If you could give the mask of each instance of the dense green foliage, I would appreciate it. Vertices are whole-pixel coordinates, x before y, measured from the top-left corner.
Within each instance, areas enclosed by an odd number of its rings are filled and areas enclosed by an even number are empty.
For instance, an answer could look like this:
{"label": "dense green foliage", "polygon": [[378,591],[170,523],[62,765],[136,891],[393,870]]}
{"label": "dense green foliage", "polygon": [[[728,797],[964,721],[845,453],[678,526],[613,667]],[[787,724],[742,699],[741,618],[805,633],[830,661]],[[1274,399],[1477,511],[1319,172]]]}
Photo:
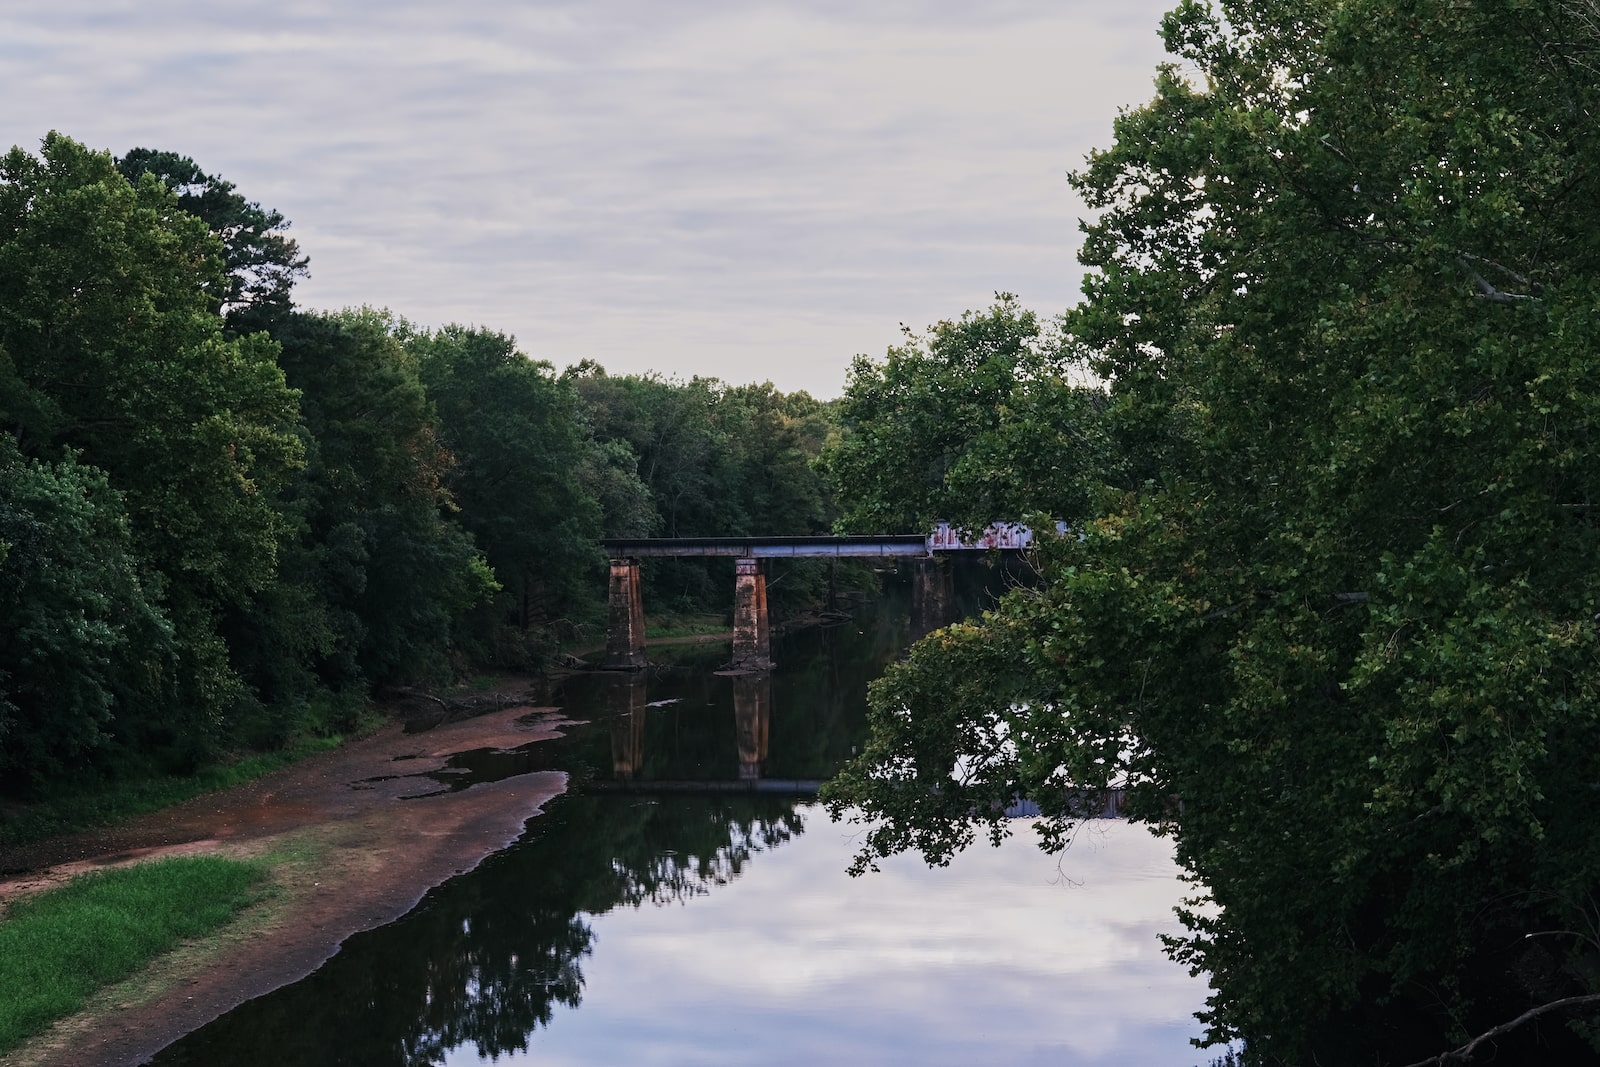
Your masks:
{"label": "dense green foliage", "polygon": [[264,872],[258,865],[212,856],[173,858],[81,876],[62,887],[11,903],[0,926],[0,1055],[48,1027],[55,1020],[78,1010],[93,991],[125,978],[154,957],[219,926],[253,901]]}
{"label": "dense green foliage", "polygon": [[301,393],[301,412],[308,445],[306,471],[285,496],[284,509],[300,527],[276,598],[253,617],[254,637],[244,645],[277,660],[261,664],[273,681],[307,660],[322,683],[336,689],[446,674],[455,618],[493,593],[471,538],[446,514],[453,503],[446,482],[453,459],[439,438],[438,420],[412,356],[394,336],[386,318],[366,311],[337,315],[296,314],[282,317],[273,328],[286,377]]}
{"label": "dense green foliage", "polygon": [[[100,777],[188,773],[240,748],[271,752],[356,728],[368,695],[380,687],[439,682],[483,666],[538,670],[561,644],[596,636],[604,617],[604,534],[812,532],[827,526],[826,497],[810,465],[829,429],[827,409],[807,396],[708,381],[609,376],[590,363],[565,374],[522,354],[509,337],[485,329],[420,330],[388,312],[311,313],[293,308],[291,286],[308,269],[282,218],[178,154],[137,148],[119,161],[52,133],[37,156],[15,148],[0,161],[0,794],[53,799],[100,792]],[[671,607],[727,612],[732,589],[703,570]],[[817,582],[783,585],[790,601],[817,595]]]}
{"label": "dense green foliage", "polygon": [[[158,599],[170,631],[133,617],[116,671],[123,683],[117,729],[138,743],[153,739],[188,758],[211,740],[220,717],[238,697],[239,682],[216,630],[222,613],[243,607],[272,582],[283,523],[271,500],[301,460],[301,443],[293,433],[295,401],[264,337],[225,340],[208,292],[220,278],[213,240],[201,222],[172,208],[172,194],[153,182],[132,187],[103,155],[51,134],[38,158],[13,149],[0,164],[0,418],[25,456],[52,462],[70,447],[84,466],[103,473],[125,509],[144,599]],[[54,653],[60,673],[101,673],[102,639],[84,630],[62,638]],[[11,463],[2,495],[27,505],[28,466]],[[29,722],[60,720],[54,712],[24,707],[20,713]],[[81,738],[90,734],[81,723],[60,722],[60,727]],[[101,511],[114,506],[102,492]]]}
{"label": "dense green foliage", "polygon": [[839,497],[841,532],[915,532],[942,520],[978,530],[996,521],[1017,521],[1033,513],[1072,519],[1088,511],[1092,486],[1116,475],[1119,465],[1105,426],[1103,391],[1072,382],[1083,370],[1057,332],[1046,327],[1011,294],[1000,293],[990,310],[935,324],[924,337],[907,331],[906,343],[890,348],[882,362],[857,356],[838,413],[842,433],[829,443],[819,462]]}
{"label": "dense green foliage", "polygon": [[0,740],[7,740],[0,763],[0,774],[13,778],[54,773],[105,741],[119,694],[138,687],[139,653],[160,657],[171,648],[171,628],[145,595],[131,548],[131,537],[120,495],[109,488],[104,472],[79,465],[69,451],[57,464],[24,459],[9,436],[2,436],[0,446],[0,613],[10,622],[0,635]]}
{"label": "dense green foliage", "polygon": [[1071,823],[1073,786],[1127,786],[1135,813],[1166,828],[1211,906],[1192,909],[1176,958],[1210,972],[1215,991],[1205,1018],[1213,1038],[1243,1037],[1250,1063],[1404,1063],[1442,1054],[1499,1025],[1499,1063],[1591,1060],[1600,985],[1600,832],[1589,799],[1600,784],[1600,526],[1592,428],[1600,422],[1600,123],[1599,39],[1583,5],[1537,0],[1464,3],[1442,0],[1227,0],[1219,13],[1187,1],[1164,22],[1167,44],[1186,66],[1162,70],[1153,102],[1118,118],[1115,143],[1074,179],[1098,216],[1085,227],[1086,299],[1062,324],[1109,385],[1112,436],[1149,476],[1108,478],[1095,517],[1040,554],[1044,586],[1012,593],[992,615],[933,635],[875,689],[875,740],[832,794],[876,819],[862,861],[909,846],[941,861],[1019,792],[1038,798],[1058,835]]}
{"label": "dense green foliage", "polygon": [[282,214],[245,199],[230,182],[204,172],[191,158],[171,152],[137,148],[115,162],[120,172],[136,187],[147,174],[178,195],[178,207],[203,221],[221,242],[225,276],[221,286],[210,291],[231,324],[253,329],[290,309],[292,284],[308,273],[308,258],[300,253],[297,243],[282,232],[290,225]]}
{"label": "dense green foliage", "polygon": [[[499,632],[501,641],[514,634],[518,639],[492,655],[495,662],[522,666],[538,646],[528,646],[529,634],[543,632],[579,604],[593,599],[592,583],[584,581],[601,564],[596,544],[604,523],[604,502],[588,490],[599,472],[611,473],[606,456],[587,431],[575,390],[546,363],[532,361],[518,352],[510,338],[492,332],[454,327],[408,340],[429,397],[438,411],[442,441],[456,460],[446,479],[463,521],[504,587],[496,611],[515,622]],[[625,498],[632,471],[622,471]],[[570,621],[561,629],[570,637]]]}
{"label": "dense green foliage", "polygon": [[[805,393],[781,394],[769,384],[732,386],[698,376],[685,382],[652,376],[615,377],[586,362],[567,372],[581,397],[597,442],[635,468],[654,509],[630,523],[608,523],[608,535],[692,537],[780,533],[800,535],[826,533],[830,517],[828,491],[813,464],[833,424],[827,407]],[[664,605],[681,612],[726,611],[732,596],[732,569],[728,560],[648,560],[644,569],[646,604]],[[826,564],[801,559],[773,569],[768,588],[775,607],[815,598],[826,583]]]}

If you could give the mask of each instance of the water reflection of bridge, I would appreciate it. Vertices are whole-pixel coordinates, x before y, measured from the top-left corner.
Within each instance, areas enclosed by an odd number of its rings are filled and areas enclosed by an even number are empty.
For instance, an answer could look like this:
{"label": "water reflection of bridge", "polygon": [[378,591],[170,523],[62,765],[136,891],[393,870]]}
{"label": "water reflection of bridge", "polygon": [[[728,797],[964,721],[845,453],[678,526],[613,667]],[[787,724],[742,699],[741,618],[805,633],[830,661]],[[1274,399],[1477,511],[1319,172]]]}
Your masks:
{"label": "water reflection of bridge", "polygon": [[[738,750],[738,776],[737,781],[717,783],[721,791],[758,789],[750,784],[762,781],[761,772],[768,755],[772,697],[772,675],[764,672],[731,676]],[[614,782],[626,783],[636,781],[644,768],[645,754],[644,740],[648,706],[645,673],[628,672],[609,675],[606,680]],[[771,788],[757,791],[790,791],[803,795],[815,795],[818,782],[807,782],[808,793],[796,781],[791,789]],[[665,783],[651,783],[652,788],[669,789]]]}
{"label": "water reflection of bridge", "polygon": [[[730,676],[734,700],[734,728],[738,750],[737,778],[707,779],[652,779],[645,776],[647,719],[652,709],[647,699],[647,674],[643,672],[616,672],[605,677],[613,778],[592,780],[586,789],[598,792],[698,794],[761,794],[810,798],[818,795],[822,780],[762,777],[768,755],[772,702],[772,675],[766,672]],[[1122,789],[1082,791],[1072,798],[1071,808],[1078,818],[1121,818]],[[1039,815],[1039,805],[1026,799],[1014,802],[1005,812],[1010,817],[1027,818]]]}

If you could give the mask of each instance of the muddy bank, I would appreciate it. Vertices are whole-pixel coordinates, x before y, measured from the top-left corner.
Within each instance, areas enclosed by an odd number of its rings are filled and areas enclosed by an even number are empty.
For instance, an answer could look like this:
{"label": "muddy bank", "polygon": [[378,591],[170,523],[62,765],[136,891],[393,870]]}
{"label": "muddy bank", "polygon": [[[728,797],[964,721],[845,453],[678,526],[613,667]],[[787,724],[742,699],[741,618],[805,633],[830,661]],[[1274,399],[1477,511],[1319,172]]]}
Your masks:
{"label": "muddy bank", "polygon": [[27,846],[6,856],[6,867],[32,867],[31,873],[0,882],[0,900],[59,882],[81,871],[170,854],[212,852],[241,857],[270,857],[275,865],[266,898],[220,936],[185,948],[132,979],[101,992],[87,1009],[0,1060],[7,1067],[133,1067],[172,1041],[252,997],[298,979],[318,967],[353,933],[387,923],[409,911],[428,890],[519,838],[525,821],[566,785],[558,771],[534,770],[460,789],[448,766],[451,756],[483,750],[510,751],[557,735],[566,720],[556,711],[523,705],[409,734],[399,722],[374,735],[229,791],[207,796],[107,829]]}

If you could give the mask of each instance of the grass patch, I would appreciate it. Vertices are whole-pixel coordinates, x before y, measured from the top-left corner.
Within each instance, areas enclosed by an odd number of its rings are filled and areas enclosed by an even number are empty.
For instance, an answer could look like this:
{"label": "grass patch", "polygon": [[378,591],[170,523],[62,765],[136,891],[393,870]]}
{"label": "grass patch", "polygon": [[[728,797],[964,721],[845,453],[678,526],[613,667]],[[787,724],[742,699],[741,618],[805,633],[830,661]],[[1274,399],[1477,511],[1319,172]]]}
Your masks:
{"label": "grass patch", "polygon": [[185,776],[155,776],[97,781],[72,793],[65,790],[73,787],[62,785],[60,794],[48,795],[17,809],[0,820],[0,847],[12,846],[110,823],[154,811],[204,794],[222,790],[253,780],[307,756],[338,747],[345,740],[342,735],[322,737],[303,737],[281,750],[249,755],[229,763],[211,765]]}
{"label": "grass patch", "polygon": [[498,673],[486,672],[479,674],[474,674],[462,681],[443,690],[442,696],[464,696],[485,693],[509,681],[511,676]]}
{"label": "grass patch", "polygon": [[690,614],[686,615],[653,615],[646,618],[646,638],[666,638],[725,633],[731,631],[731,624],[725,616],[720,614]]}
{"label": "grass patch", "polygon": [[102,987],[124,979],[158,955],[218,927],[257,898],[266,865],[209,856],[174,858],[82,876],[62,887],[14,902],[0,920],[0,1053],[4,1053],[81,1008],[90,994]]}

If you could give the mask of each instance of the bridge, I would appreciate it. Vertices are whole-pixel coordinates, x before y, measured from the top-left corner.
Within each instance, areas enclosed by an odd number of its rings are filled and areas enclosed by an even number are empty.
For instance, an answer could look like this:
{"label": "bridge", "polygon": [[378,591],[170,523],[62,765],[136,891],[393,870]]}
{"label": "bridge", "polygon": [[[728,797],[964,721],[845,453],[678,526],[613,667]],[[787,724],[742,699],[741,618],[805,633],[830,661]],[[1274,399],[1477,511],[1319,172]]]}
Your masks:
{"label": "bridge", "polygon": [[606,668],[634,670],[647,666],[639,561],[644,558],[727,557],[736,559],[733,670],[760,671],[772,669],[764,560],[780,558],[911,558],[920,560],[914,598],[926,604],[949,604],[949,572],[933,563],[940,553],[1022,550],[1033,544],[1033,531],[1016,523],[994,523],[973,539],[963,538],[959,529],[940,522],[931,534],[860,536],[804,536],[608,539],[601,542],[610,557],[609,602]]}

